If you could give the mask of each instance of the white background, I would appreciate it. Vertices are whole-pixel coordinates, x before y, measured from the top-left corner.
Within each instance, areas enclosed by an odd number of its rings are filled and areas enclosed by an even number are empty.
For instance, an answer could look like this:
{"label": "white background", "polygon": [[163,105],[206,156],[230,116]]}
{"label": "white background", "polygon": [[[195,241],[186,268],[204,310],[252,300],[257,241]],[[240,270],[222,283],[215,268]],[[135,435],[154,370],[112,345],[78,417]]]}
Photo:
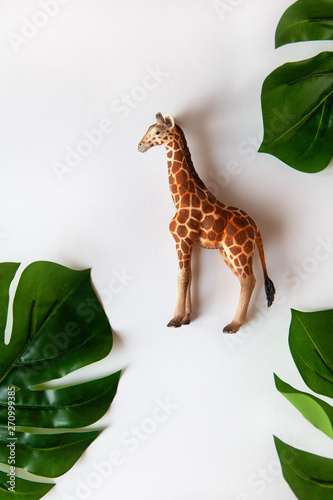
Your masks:
{"label": "white background", "polygon": [[[260,95],[264,78],[275,68],[288,61],[310,57],[329,47],[328,43],[305,43],[274,49],[274,29],[291,0],[224,0],[218,8],[213,1],[195,0],[142,1],[72,0],[48,2],[28,0],[1,0],[0,158],[1,162],[0,204],[1,260],[27,263],[47,259],[75,269],[92,268],[92,278],[114,330],[115,344],[108,358],[68,378],[74,381],[105,375],[124,368],[117,395],[108,413],[98,425],[106,428],[74,467],[60,479],[47,499],[181,500],[286,500],[295,498],[281,474],[272,434],[292,445],[314,453],[332,457],[329,440],[309,424],[275,389],[272,372],[301,390],[306,389],[288,350],[290,307],[307,311],[333,307],[332,166],[313,176],[294,171],[272,156],[256,153],[262,138]],[[269,274],[278,292],[275,304],[267,311],[261,269],[256,257],[257,283],[246,324],[236,336],[223,335],[221,330],[234,316],[239,294],[239,283],[216,252],[196,248],[193,259],[193,318],[192,325],[173,330],[166,327],[175,307],[177,263],[174,243],[167,228],[175,210],[169,193],[165,149],[156,148],[143,155],[137,152],[137,145],[158,112],[172,113],[183,128],[199,175],[223,202],[243,208],[252,216],[262,231]],[[92,144],[82,143],[99,126],[110,127]],[[69,163],[68,153],[77,150],[76,167]],[[65,165],[66,171],[60,173],[59,164]]]}

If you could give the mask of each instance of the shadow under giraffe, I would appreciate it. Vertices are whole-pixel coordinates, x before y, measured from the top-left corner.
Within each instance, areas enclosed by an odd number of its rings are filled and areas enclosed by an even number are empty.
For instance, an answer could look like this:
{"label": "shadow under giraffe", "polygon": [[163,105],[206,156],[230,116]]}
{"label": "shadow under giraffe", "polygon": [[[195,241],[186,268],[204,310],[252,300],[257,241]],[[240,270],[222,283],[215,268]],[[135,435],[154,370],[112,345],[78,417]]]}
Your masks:
{"label": "shadow under giraffe", "polygon": [[138,146],[139,152],[145,152],[152,147],[158,145],[164,145],[167,152],[167,158],[170,190],[176,209],[176,213],[169,226],[172,235],[175,240],[178,260],[178,288],[177,299],[174,316],[168,324],[169,327],[178,327],[190,323],[190,316],[192,311],[191,296],[191,257],[194,243],[206,248],[219,250],[224,260],[240,281],[241,288],[239,301],[236,313],[231,323],[224,328],[223,333],[236,333],[245,322],[248,308],[253,290],[256,282],[253,272],[253,255],[256,244],[264,274],[265,289],[268,308],[273,304],[275,290],[274,285],[268,276],[266,266],[262,238],[258,228],[255,223],[247,213],[237,208],[223,204],[209,191],[198,175],[194,167],[183,131],[176,123],[172,115],[167,115],[164,119],[160,112],[156,116],[157,121],[155,125],[150,126]]}

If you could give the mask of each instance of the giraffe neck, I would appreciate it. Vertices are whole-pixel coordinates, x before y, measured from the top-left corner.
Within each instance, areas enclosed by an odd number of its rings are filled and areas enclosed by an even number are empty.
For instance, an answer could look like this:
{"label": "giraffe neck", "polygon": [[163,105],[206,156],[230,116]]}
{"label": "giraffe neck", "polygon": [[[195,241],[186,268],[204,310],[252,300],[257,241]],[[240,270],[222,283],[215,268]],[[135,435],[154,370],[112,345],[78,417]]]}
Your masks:
{"label": "giraffe neck", "polygon": [[176,125],[176,129],[171,140],[166,145],[168,163],[169,183],[171,194],[176,207],[179,203],[180,199],[185,193],[194,192],[198,189],[202,191],[207,191],[207,188],[198,175],[194,167],[184,134],[180,127]]}

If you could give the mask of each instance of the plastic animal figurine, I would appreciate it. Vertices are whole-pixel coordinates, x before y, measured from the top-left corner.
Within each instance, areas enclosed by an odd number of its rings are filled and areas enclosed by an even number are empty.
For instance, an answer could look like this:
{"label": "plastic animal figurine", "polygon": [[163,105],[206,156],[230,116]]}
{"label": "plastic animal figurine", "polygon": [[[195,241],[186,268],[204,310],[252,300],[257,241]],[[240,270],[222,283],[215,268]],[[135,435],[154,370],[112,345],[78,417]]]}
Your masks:
{"label": "plastic animal figurine", "polygon": [[169,228],[175,241],[178,259],[178,293],[174,316],[168,324],[169,327],[178,327],[190,323],[190,315],[192,311],[191,300],[191,255],[194,242],[207,249],[219,249],[224,260],[240,281],[241,288],[239,302],[236,313],[231,323],[224,328],[223,333],[236,333],[245,322],[248,308],[253,290],[256,282],[253,272],[253,256],[255,244],[257,245],[264,275],[264,282],[268,308],[273,303],[275,291],[273,283],[268,276],[265,261],[262,239],[259,230],[254,222],[247,213],[240,209],[223,204],[209,191],[198,175],[193,165],[191,157],[183,131],[175,122],[174,118],[170,114],[163,118],[162,113],[156,114],[157,123],[149,127],[138,146],[139,152],[145,152],[153,146],[164,145],[167,152],[167,156],[170,191],[177,211],[170,224]]}

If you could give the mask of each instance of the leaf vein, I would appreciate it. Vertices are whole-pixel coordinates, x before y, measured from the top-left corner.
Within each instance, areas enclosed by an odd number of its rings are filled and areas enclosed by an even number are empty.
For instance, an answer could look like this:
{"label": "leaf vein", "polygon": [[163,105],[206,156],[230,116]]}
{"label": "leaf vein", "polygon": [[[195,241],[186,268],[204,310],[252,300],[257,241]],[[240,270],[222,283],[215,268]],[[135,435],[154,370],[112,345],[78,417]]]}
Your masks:
{"label": "leaf vein", "polygon": [[333,88],[332,91],[312,110],[298,121],[279,136],[273,141],[268,144],[269,148],[273,146],[280,141],[289,133],[296,129],[299,130],[318,110],[324,104],[327,99],[331,99],[333,95]]}

